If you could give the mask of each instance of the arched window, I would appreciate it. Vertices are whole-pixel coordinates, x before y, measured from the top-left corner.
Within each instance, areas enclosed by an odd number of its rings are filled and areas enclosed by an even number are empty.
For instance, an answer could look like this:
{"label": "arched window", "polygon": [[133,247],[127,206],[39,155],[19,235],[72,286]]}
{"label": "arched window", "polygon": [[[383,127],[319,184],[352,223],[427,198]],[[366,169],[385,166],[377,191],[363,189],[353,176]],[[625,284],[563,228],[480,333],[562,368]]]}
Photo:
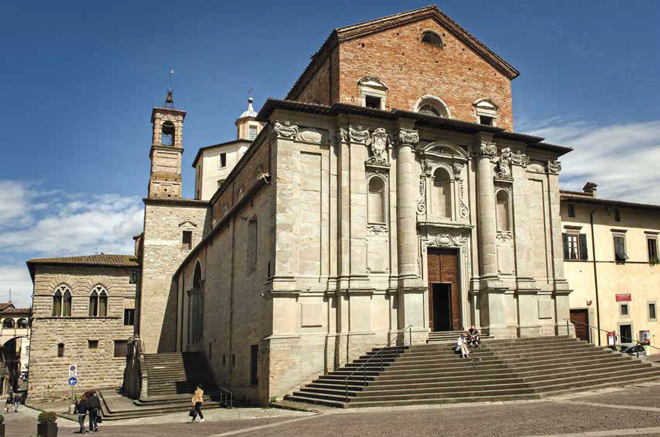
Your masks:
{"label": "arched window", "polygon": [[385,223],[386,212],[385,210],[386,206],[385,197],[385,185],[383,180],[379,177],[372,177],[368,183],[368,219],[369,223]]}
{"label": "arched window", "polygon": [[97,284],[90,295],[89,304],[89,317],[107,317],[107,309],[108,305],[107,300],[107,293],[103,286]]}
{"label": "arched window", "polygon": [[438,168],[434,173],[431,197],[432,213],[435,217],[452,219],[451,179],[449,173],[444,168]]}
{"label": "arched window", "polygon": [[428,115],[445,118],[450,118],[449,110],[447,106],[444,101],[437,97],[432,95],[425,95],[420,98],[417,102],[415,108],[416,112],[423,114]]}
{"label": "arched window", "polygon": [[18,318],[17,324],[18,328],[27,328],[28,326],[28,320],[25,318],[20,318],[19,320]]}
{"label": "arched window", "polygon": [[162,126],[161,141],[161,145],[166,146],[170,146],[174,145],[175,131],[175,125],[170,121],[165,121]]}
{"label": "arched window", "polygon": [[202,282],[201,266],[199,262],[197,262],[194,273],[193,282],[193,289],[200,290],[201,290],[201,280]]}
{"label": "arched window", "polygon": [[13,319],[9,318],[7,318],[3,320],[3,328],[11,329],[14,328],[15,324]]}
{"label": "arched window", "polygon": [[63,295],[62,310],[62,317],[71,317],[72,303],[72,297],[70,291],[67,289]]}
{"label": "arched window", "polygon": [[421,41],[438,47],[442,47],[443,46],[442,41],[439,35],[436,33],[432,31],[427,31],[423,32]]}
{"label": "arched window", "polygon": [[59,317],[61,316],[62,306],[62,292],[58,289],[53,296],[52,316],[55,317]]}
{"label": "arched window", "polygon": [[507,191],[501,190],[497,193],[496,200],[497,205],[496,210],[497,230],[501,232],[507,232],[511,230],[510,223],[510,218],[509,197]]}
{"label": "arched window", "polygon": [[197,262],[195,269],[193,280],[193,288],[190,292],[189,319],[189,327],[188,331],[190,343],[196,345],[200,344],[203,337],[203,318],[204,314],[202,286],[201,264]]}

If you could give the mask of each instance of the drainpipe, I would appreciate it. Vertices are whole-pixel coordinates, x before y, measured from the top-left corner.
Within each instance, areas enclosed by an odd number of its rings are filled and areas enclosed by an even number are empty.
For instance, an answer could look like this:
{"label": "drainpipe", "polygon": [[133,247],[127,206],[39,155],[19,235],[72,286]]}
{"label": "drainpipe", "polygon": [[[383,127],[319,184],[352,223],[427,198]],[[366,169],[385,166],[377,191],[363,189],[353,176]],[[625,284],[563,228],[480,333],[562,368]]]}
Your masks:
{"label": "drainpipe", "polygon": [[598,334],[597,332],[598,340],[598,345],[601,346],[601,323],[600,316],[599,293],[597,271],[596,249],[595,244],[594,219],[594,212],[600,208],[596,208],[590,212],[590,220],[592,243],[593,261],[594,279],[595,289],[597,322]]}

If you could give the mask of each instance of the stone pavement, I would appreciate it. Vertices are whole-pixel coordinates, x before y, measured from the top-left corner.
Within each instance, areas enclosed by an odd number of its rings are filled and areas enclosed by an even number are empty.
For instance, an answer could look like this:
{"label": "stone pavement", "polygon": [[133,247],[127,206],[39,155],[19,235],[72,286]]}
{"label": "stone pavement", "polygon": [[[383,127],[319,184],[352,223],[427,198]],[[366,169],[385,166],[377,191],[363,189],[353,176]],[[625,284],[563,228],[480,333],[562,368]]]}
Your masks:
{"label": "stone pavement", "polygon": [[[263,437],[289,435],[322,437],[423,436],[549,436],[556,437],[579,436],[598,437],[628,435],[660,436],[660,384],[650,384],[622,389],[611,389],[577,395],[559,397],[540,401],[502,402],[419,407],[401,407],[339,410],[320,408],[315,413],[274,409],[244,408],[229,410],[208,410],[206,423],[189,424],[185,412],[159,417],[102,424],[100,435],[123,437],[134,436],[149,437],[153,436],[220,437],[233,435]],[[24,408],[19,414],[6,414],[7,436],[12,437],[36,435],[36,411]],[[74,422],[59,419],[60,435],[70,435],[76,428]]]}

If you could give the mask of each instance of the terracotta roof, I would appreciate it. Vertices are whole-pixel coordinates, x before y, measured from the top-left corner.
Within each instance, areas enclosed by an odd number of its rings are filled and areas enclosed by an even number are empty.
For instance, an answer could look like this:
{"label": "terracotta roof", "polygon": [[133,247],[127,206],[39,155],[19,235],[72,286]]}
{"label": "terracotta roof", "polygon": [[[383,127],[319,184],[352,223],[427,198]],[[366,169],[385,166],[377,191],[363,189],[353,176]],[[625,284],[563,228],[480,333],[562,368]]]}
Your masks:
{"label": "terracotta roof", "polygon": [[560,190],[560,199],[563,201],[568,201],[576,203],[585,203],[604,206],[606,207],[610,206],[640,209],[654,211],[660,211],[660,205],[636,203],[632,202],[599,198],[579,194],[579,192],[573,192],[565,190]]}
{"label": "terracotta roof", "polygon": [[31,311],[31,308],[7,308],[6,310],[0,311],[1,315],[18,314],[25,314],[29,315]]}
{"label": "terracotta roof", "polygon": [[14,308],[14,307],[13,303],[9,302],[2,302],[4,303],[0,303],[0,312],[2,312],[10,308]]}
{"label": "terracotta roof", "polygon": [[49,258],[34,259],[26,262],[29,264],[58,264],[81,265],[94,265],[121,266],[136,267],[140,265],[136,256],[130,255],[123,255],[102,254],[98,255],[75,256],[71,257]]}

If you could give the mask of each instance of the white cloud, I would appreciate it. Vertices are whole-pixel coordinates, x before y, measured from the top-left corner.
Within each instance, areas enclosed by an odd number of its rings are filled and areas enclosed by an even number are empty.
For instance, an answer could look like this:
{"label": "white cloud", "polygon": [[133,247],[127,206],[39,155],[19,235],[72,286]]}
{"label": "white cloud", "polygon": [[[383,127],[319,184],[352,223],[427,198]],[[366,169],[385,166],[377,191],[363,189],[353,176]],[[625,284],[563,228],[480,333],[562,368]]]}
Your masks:
{"label": "white cloud", "polygon": [[31,305],[32,283],[27,267],[23,262],[18,264],[4,265],[0,265],[0,302],[6,302],[9,298],[9,292],[11,289],[12,300],[16,307],[28,307]]}
{"label": "white cloud", "polygon": [[594,123],[577,121],[566,121],[560,118],[554,118],[542,123],[528,122],[522,124],[521,130],[546,138],[547,142],[572,146],[575,150],[561,158],[562,168],[560,179],[563,189],[580,190],[587,181],[598,183],[598,196],[605,198],[655,204],[660,204],[660,172],[657,167],[660,162],[660,121],[599,125]]}
{"label": "white cloud", "polygon": [[143,223],[143,208],[139,198],[112,194],[88,195],[81,193],[70,194],[59,191],[42,192],[36,184],[6,180],[0,182],[0,301],[6,300],[10,287],[16,301],[24,305],[29,305],[32,288],[30,277],[24,261],[31,258],[95,254],[100,253],[133,254],[133,236],[141,231]]}

